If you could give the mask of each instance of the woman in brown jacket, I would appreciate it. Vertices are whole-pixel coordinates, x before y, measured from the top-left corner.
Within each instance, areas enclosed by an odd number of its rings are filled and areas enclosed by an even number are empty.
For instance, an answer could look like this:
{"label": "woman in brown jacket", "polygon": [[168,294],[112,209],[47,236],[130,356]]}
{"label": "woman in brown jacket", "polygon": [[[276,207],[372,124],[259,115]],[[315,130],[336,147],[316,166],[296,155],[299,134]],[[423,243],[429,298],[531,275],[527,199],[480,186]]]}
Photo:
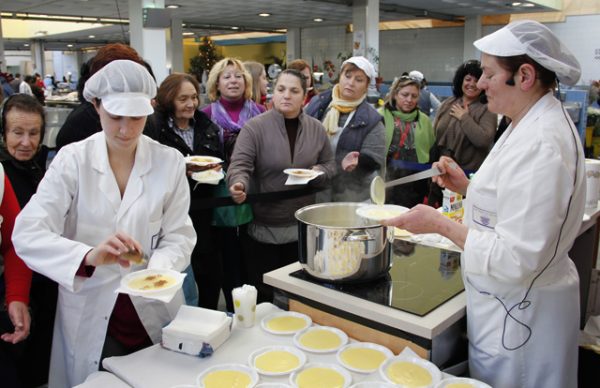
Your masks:
{"label": "woman in brown jacket", "polygon": [[[440,156],[448,156],[454,159],[464,171],[473,172],[478,169],[492,147],[497,126],[497,115],[488,111],[485,93],[476,86],[482,72],[479,61],[475,60],[469,60],[458,67],[455,73],[452,87],[454,96],[445,100],[439,107],[434,124],[434,130],[436,134],[436,144],[431,156],[431,162],[438,160]],[[441,204],[441,190],[436,185],[432,185],[428,203],[436,207],[436,203]]]}

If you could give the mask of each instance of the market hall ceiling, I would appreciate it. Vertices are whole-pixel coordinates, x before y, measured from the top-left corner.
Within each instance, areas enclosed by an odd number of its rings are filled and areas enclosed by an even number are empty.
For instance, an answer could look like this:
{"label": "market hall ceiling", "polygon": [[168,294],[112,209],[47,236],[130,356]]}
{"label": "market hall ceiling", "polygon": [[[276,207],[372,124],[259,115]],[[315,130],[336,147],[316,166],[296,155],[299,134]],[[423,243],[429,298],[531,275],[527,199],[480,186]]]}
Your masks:
{"label": "market hall ceiling", "polygon": [[[165,6],[174,5],[180,6],[170,10],[172,18],[181,20],[185,24],[184,32],[193,32],[196,36],[232,33],[243,31],[262,31],[271,32],[289,28],[305,28],[336,25],[344,25],[352,23],[352,0],[165,0]],[[97,21],[123,19],[124,23],[75,32],[35,37],[46,41],[46,49],[66,49],[67,42],[73,44],[73,49],[88,47],[118,41],[128,41],[127,21],[129,13],[129,0],[1,0],[0,9],[3,19],[8,19],[39,16],[38,20],[61,20],[74,22],[78,20]],[[515,2],[499,0],[380,0],[380,21],[412,20],[416,18],[436,19],[443,21],[461,21],[467,16],[509,14],[513,13],[555,11],[544,4],[562,3],[560,0],[542,0]],[[5,50],[21,49],[28,39],[10,39],[4,38]],[[259,13],[270,13],[269,17],[260,17]]]}

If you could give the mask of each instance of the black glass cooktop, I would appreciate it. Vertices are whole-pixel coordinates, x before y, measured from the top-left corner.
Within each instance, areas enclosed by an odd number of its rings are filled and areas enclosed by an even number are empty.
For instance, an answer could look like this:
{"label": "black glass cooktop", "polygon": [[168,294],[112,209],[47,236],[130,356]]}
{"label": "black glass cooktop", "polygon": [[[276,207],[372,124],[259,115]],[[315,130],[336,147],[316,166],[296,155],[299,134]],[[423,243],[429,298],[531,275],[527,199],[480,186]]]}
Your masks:
{"label": "black glass cooktop", "polygon": [[376,280],[364,283],[350,284],[341,284],[327,283],[312,277],[303,270],[292,272],[291,276],[372,302],[394,308],[420,316],[424,316],[456,295],[464,289],[460,271],[460,253],[416,244],[400,240],[394,240],[394,254],[392,267],[387,275]]}

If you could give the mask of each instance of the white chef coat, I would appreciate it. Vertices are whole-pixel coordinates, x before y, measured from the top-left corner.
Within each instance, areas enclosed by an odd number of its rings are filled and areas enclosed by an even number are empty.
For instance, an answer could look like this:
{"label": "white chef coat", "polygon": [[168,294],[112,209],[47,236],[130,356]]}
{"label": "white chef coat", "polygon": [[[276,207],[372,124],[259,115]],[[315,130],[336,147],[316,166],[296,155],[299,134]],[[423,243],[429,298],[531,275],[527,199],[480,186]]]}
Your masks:
{"label": "white chef coat", "polygon": [[[145,267],[137,265],[126,269],[116,264],[97,267],[90,278],[75,276],[86,253],[117,231],[125,232],[140,243],[149,257],[148,268],[168,268],[182,271],[189,265],[191,253],[196,241],[196,235],[188,214],[190,196],[183,158],[179,152],[142,135],[138,141],[134,165],[122,199],[114,174],[109,165],[105,135],[100,132],[83,141],[65,147],[58,153],[40,184],[36,193],[18,216],[13,233],[13,241],[18,254],[30,268],[59,283],[59,295],[50,370],[50,387],[64,387],[81,384],[90,373],[97,371],[110,317],[118,294],[114,292],[118,287],[122,276]],[[184,300],[181,290],[169,304],[139,297],[130,298],[151,340],[155,343],[160,341],[162,327],[172,319]]]}
{"label": "white chef coat", "polygon": [[[469,363],[471,375],[497,388],[553,387],[560,388],[576,387],[577,371],[577,341],[579,321],[579,279],[575,267],[568,254],[582,223],[585,196],[584,155],[575,127],[553,95],[549,92],[537,102],[514,128],[510,126],[492,150],[469,185],[465,203],[465,219],[469,229],[462,258],[462,269],[465,282],[469,344]],[[512,308],[509,318],[502,304],[509,310],[523,299],[533,279],[539,275],[526,299],[531,303]],[[551,264],[540,274],[554,255]],[[531,338],[523,345],[530,332]]]}

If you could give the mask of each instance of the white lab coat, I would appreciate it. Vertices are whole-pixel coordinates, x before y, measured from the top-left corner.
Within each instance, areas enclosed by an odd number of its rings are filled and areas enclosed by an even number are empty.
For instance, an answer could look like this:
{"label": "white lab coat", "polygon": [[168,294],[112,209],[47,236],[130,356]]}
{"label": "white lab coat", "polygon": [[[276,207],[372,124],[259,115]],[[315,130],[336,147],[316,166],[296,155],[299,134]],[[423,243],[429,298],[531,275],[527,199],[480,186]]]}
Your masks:
{"label": "white lab coat", "polygon": [[[469,185],[466,198],[465,219],[469,229],[462,259],[462,267],[467,297],[467,314],[469,345],[469,363],[471,375],[497,388],[555,387],[560,388],[577,387],[577,341],[579,322],[579,279],[575,267],[568,254],[582,222],[585,196],[584,156],[576,129],[556,99],[549,93],[537,102],[515,128],[509,127],[492,150]],[[513,307],[523,299],[533,279],[539,275],[528,296],[529,306]],[[556,251],[556,255],[550,265],[539,276]],[[507,317],[503,303],[511,312],[512,317]],[[531,328],[531,338],[524,344],[529,332]]]}
{"label": "white lab coat", "polygon": [[[90,279],[75,275],[86,253],[109,236],[118,231],[126,232],[139,242],[150,257],[148,268],[169,268],[182,271],[189,265],[191,252],[196,241],[196,235],[188,215],[190,196],[183,157],[177,151],[141,135],[138,142],[134,166],[122,199],[113,173],[109,165],[105,135],[100,132],[83,141],[61,149],[40,184],[36,193],[17,217],[12,240],[18,253],[30,268],[59,283],[58,309],[55,324],[50,373],[50,387],[64,387],[79,384],[92,372],[97,371],[110,317],[118,294],[114,292],[118,287],[123,276],[144,267],[136,266],[125,269],[116,264],[97,267]],[[172,319],[184,299],[180,290],[173,300],[167,304],[146,298],[131,297],[133,304],[147,332],[154,343],[160,342],[162,327]]]}

